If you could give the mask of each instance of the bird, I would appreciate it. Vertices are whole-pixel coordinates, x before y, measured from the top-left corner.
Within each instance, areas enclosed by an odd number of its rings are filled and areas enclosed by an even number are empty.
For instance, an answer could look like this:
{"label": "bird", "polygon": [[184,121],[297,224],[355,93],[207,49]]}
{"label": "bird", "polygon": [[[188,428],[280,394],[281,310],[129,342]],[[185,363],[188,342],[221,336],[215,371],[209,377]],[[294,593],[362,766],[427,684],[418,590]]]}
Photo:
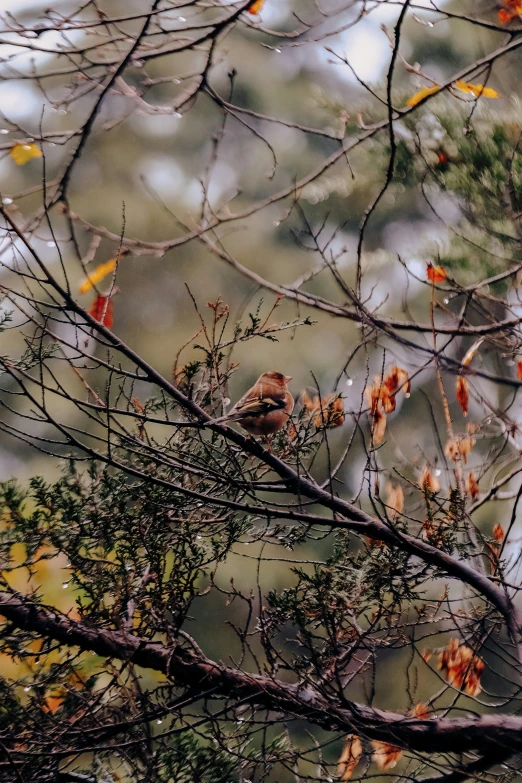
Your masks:
{"label": "bird", "polygon": [[276,433],[282,429],[291,415],[294,408],[295,401],[287,386],[292,377],[276,371],[270,371],[261,374],[255,384],[240,399],[227,414],[217,419],[212,420],[212,424],[223,424],[229,422],[237,422],[250,436],[261,436],[265,438]]}

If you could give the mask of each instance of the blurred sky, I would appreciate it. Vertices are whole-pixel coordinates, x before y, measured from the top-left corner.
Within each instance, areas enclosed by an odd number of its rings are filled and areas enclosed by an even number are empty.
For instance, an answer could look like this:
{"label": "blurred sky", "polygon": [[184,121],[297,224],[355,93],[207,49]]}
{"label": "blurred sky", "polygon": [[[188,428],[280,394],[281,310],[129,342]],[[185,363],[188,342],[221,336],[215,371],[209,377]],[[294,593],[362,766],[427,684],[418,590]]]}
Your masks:
{"label": "blurred sky", "polygon": [[[381,78],[389,58],[389,46],[380,26],[388,23],[398,16],[397,4],[390,6],[382,2],[380,7],[370,13],[367,18],[359,21],[355,27],[332,39],[343,48],[355,71],[362,80],[373,82]],[[48,6],[48,0],[0,0],[0,11],[7,10],[12,14],[28,10],[37,14]],[[288,3],[278,3],[267,3],[263,9],[261,17],[263,24],[276,29],[288,14]],[[8,95],[4,91],[0,96],[0,104],[7,113],[11,105],[20,104],[17,109],[21,113],[30,114],[35,107],[32,101],[17,102],[15,94],[10,91]],[[50,33],[40,37],[39,44],[51,50],[59,37]],[[347,69],[342,69],[342,76],[349,81],[355,81],[354,75]],[[429,0],[417,0],[416,6],[430,6]],[[0,51],[3,57],[9,52],[9,47],[0,45]],[[53,7],[57,8],[71,4],[56,0]],[[32,52],[27,55],[27,66],[36,56]],[[42,62],[47,56],[41,53],[36,55],[37,61]],[[74,42],[74,34],[69,31],[68,36],[70,41]],[[323,49],[325,59],[331,56]],[[447,5],[447,0],[443,0],[439,6]],[[19,58],[17,64],[20,69],[21,62]]]}

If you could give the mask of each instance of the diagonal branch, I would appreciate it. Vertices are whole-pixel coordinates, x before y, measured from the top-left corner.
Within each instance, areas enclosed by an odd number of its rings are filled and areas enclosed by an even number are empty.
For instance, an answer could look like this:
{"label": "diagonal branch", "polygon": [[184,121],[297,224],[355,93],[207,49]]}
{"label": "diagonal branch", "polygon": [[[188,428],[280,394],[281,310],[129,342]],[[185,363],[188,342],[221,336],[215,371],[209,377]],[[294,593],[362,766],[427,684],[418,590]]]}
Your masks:
{"label": "diagonal branch", "polygon": [[[352,504],[335,496],[310,479],[301,475],[289,465],[254,441],[225,425],[213,423],[208,413],[193,400],[187,397],[109,329],[98,321],[75,301],[71,294],[54,277],[8,213],[0,205],[0,213],[25,246],[45,276],[47,282],[63,299],[69,309],[79,315],[87,324],[144,372],[148,380],[162,389],[188,413],[206,427],[218,433],[264,463],[278,474],[292,493],[315,501],[334,512],[334,520],[328,524],[350,528],[378,540],[384,540],[461,580],[475,589],[496,607],[505,619],[512,639],[518,644],[522,624],[517,611],[505,590],[467,564],[423,541],[404,534],[374,519]],[[70,442],[102,461],[109,462],[109,457],[94,452],[73,438],[60,424],[52,422],[69,438]],[[111,463],[133,476],[137,473],[134,469],[110,458]],[[31,398],[34,404],[41,407],[36,399]]]}

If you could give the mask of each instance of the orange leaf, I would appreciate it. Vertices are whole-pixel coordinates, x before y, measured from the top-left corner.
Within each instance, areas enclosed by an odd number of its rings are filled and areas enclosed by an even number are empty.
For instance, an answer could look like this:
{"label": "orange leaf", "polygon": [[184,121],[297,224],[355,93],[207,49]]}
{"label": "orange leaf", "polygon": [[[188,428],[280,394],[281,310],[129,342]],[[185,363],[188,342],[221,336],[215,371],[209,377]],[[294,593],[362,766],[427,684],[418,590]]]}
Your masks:
{"label": "orange leaf", "polygon": [[321,399],[318,396],[310,397],[305,389],[301,396],[301,401],[304,408],[314,417],[314,424],[317,429],[341,426],[344,422],[344,407],[342,397],[331,394]]}
{"label": "orange leaf", "polygon": [[432,651],[428,648],[424,648],[421,654],[421,655],[424,661],[427,662],[431,659],[432,655]]}
{"label": "orange leaf", "polygon": [[475,444],[475,439],[470,436],[462,437],[451,437],[446,444],[444,451],[445,455],[450,457],[456,463],[459,457],[460,455],[464,463],[467,463],[467,458]]}
{"label": "orange leaf", "polygon": [[431,87],[424,87],[419,91],[409,98],[406,105],[410,107],[414,107],[415,106],[428,96],[434,94],[440,90],[440,85],[434,85]]}
{"label": "orange leaf", "polygon": [[412,712],[412,716],[416,717],[421,720],[429,719],[430,715],[428,709],[426,705],[422,703],[418,703],[413,707]]}
{"label": "orange leaf", "polygon": [[48,695],[44,698],[44,702],[42,706],[42,711],[53,714],[59,709],[62,704],[64,700],[64,695]]}
{"label": "orange leaf", "polygon": [[390,517],[394,519],[401,514],[404,508],[404,493],[401,485],[393,485],[389,484],[387,488],[387,505],[391,511],[390,512]]}
{"label": "orange leaf", "polygon": [[265,0],[255,0],[249,7],[247,10],[249,14],[256,15],[261,11],[264,4]]}
{"label": "orange leaf", "polygon": [[365,394],[366,402],[370,410],[371,415],[375,416],[377,412],[383,405],[381,384],[379,376],[375,376],[375,383],[372,385],[365,388]]}
{"label": "orange leaf", "polygon": [[408,397],[410,393],[410,383],[407,372],[401,368],[393,365],[382,380],[379,376],[375,376],[373,384],[365,388],[364,394],[370,413],[373,418],[373,440],[376,445],[382,441],[386,428],[386,414],[393,412],[396,407],[396,394],[402,390]]}
{"label": "orange leaf", "polygon": [[374,418],[373,433],[372,431],[374,445],[377,445],[381,443],[384,437],[387,422],[386,415],[381,409],[376,414]]}
{"label": "orange leaf", "polygon": [[456,383],[456,393],[457,399],[461,407],[464,416],[467,416],[468,412],[469,400],[469,384],[467,380],[464,376],[458,376]]}
{"label": "orange leaf", "polygon": [[427,278],[430,282],[435,283],[442,283],[446,279],[447,275],[445,269],[441,266],[433,266],[431,263],[427,265]]}
{"label": "orange leaf", "polygon": [[498,12],[498,19],[501,24],[505,24],[508,23],[514,18],[515,14],[512,13],[506,9],[500,9]]}
{"label": "orange leaf", "polygon": [[465,464],[467,462],[467,458],[472,449],[475,444],[475,439],[469,436],[459,440],[459,451]]}
{"label": "orange leaf", "polygon": [[375,750],[372,757],[382,771],[395,767],[402,754],[402,750],[388,743],[375,740],[370,742]]}
{"label": "orange leaf", "polygon": [[421,476],[419,480],[419,485],[421,489],[429,492],[433,494],[437,493],[440,489],[440,483],[438,479],[432,471],[430,465],[426,464],[421,472]]}
{"label": "orange leaf", "polygon": [[343,750],[339,759],[337,772],[342,781],[346,781],[350,779],[362,753],[363,748],[360,740],[357,735],[349,735],[346,740]]}
{"label": "orange leaf", "polygon": [[480,677],[485,667],[483,660],[478,656],[466,644],[459,644],[458,639],[451,639],[448,645],[439,655],[439,667],[448,683],[459,689],[464,689],[470,696],[476,696],[481,692]]}
{"label": "orange leaf", "polygon": [[144,414],[146,409],[145,408],[145,407],[137,397],[133,396],[130,401],[135,411],[136,412],[140,414]]}
{"label": "orange leaf", "polygon": [[449,457],[455,462],[457,461],[460,453],[458,446],[458,439],[455,437],[448,439],[444,451],[445,455]]}
{"label": "orange leaf", "polygon": [[498,11],[498,18],[500,23],[507,23],[511,21],[518,15],[518,16],[522,15],[522,2],[519,0],[504,0],[504,4],[505,8]]}
{"label": "orange leaf", "polygon": [[316,405],[317,397],[312,398],[308,394],[306,390],[301,393],[301,402],[304,408],[311,413],[314,412]]}
{"label": "orange leaf", "polygon": [[519,359],[517,363],[517,375],[518,379],[522,379],[522,359]]}
{"label": "orange leaf", "polygon": [[319,429],[322,427],[336,427],[341,426],[344,422],[344,407],[342,399],[340,396],[329,395],[320,401],[319,410],[314,423],[316,428]]}
{"label": "orange leaf", "polygon": [[499,543],[503,541],[505,534],[501,525],[497,523],[494,527],[493,530],[493,535],[495,540]]}
{"label": "orange leaf", "polygon": [[479,485],[477,480],[472,470],[470,472],[467,479],[466,489],[467,487],[467,492],[471,497],[474,501],[478,497],[479,493]]}
{"label": "orange leaf", "polygon": [[102,295],[98,295],[89,310],[89,314],[97,321],[108,328],[112,327],[114,319],[113,314],[113,299]]}
{"label": "orange leaf", "polygon": [[395,394],[402,388],[402,392],[409,393],[410,383],[408,373],[403,368],[393,365],[387,373],[384,379],[383,384],[390,395]]}

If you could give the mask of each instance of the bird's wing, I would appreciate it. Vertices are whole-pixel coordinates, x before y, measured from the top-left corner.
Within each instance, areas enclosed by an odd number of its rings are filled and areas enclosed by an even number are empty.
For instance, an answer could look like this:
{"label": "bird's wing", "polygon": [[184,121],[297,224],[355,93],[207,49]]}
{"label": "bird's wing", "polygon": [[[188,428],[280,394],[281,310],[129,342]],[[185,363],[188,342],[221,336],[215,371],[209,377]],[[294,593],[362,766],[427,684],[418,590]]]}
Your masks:
{"label": "bird's wing", "polygon": [[279,399],[268,396],[258,397],[250,397],[246,396],[240,400],[228,414],[228,418],[242,418],[246,416],[265,414],[273,410],[281,409],[285,407],[285,401],[284,397]]}

